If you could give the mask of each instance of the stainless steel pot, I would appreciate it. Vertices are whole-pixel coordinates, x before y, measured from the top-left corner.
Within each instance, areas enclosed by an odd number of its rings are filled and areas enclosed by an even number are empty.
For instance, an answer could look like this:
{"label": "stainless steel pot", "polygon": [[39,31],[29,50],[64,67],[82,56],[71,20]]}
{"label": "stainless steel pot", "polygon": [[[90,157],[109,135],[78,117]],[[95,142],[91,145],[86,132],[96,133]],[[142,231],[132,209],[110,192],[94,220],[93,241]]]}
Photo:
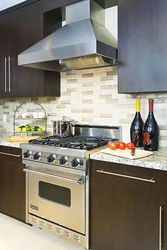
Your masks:
{"label": "stainless steel pot", "polygon": [[53,121],[53,135],[60,136],[60,137],[64,137],[72,135],[75,135],[75,125],[76,121],[72,120],[71,121],[67,121],[63,119],[64,120],[58,121]]}

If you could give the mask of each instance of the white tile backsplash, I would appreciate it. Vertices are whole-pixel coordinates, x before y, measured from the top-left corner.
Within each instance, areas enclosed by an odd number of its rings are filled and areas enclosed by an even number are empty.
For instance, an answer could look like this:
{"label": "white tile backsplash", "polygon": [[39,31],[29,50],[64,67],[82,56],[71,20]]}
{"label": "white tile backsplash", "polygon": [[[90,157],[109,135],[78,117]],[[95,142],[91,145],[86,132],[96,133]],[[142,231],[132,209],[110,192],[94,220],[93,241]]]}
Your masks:
{"label": "white tile backsplash", "polygon": [[[130,140],[129,129],[135,113],[135,102],[136,98],[141,98],[141,113],[143,120],[146,120],[148,113],[148,99],[153,97],[155,101],[154,110],[155,117],[160,127],[160,146],[167,146],[167,138],[165,137],[167,132],[167,93],[141,94],[142,95],[131,94],[118,94],[117,89],[117,71],[115,67],[107,67],[98,69],[82,70],[78,71],[74,74],[67,73],[62,73],[61,80],[61,98],[38,98],[38,102],[44,107],[48,116],[48,131],[52,134],[52,120],[61,120],[64,115],[69,119],[73,119],[81,123],[86,124],[109,125],[115,125],[122,126],[122,139],[126,142]],[[12,133],[13,129],[13,112],[20,103],[18,98],[13,102],[5,99],[0,101],[0,125],[1,131],[5,131],[8,133]],[[27,101],[31,107],[31,98],[27,99],[23,99],[20,101]],[[7,115],[7,122],[3,122],[3,114]],[[111,78],[111,73],[113,74]]]}

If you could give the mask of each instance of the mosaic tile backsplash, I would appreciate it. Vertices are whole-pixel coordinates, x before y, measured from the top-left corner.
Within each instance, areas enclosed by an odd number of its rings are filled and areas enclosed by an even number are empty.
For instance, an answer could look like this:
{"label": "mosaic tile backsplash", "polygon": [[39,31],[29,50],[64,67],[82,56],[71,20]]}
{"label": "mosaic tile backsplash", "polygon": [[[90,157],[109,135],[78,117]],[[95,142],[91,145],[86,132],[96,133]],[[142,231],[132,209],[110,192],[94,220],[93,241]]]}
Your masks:
{"label": "mosaic tile backsplash", "polygon": [[76,72],[62,73],[61,80],[61,97],[57,98],[46,97],[42,98],[10,99],[0,99],[0,136],[7,134],[12,135],[13,131],[13,117],[16,109],[22,102],[27,102],[26,107],[23,111],[25,113],[39,112],[33,109],[33,102],[37,102],[45,109],[47,116],[47,129],[48,133],[52,134],[52,125],[53,121],[62,119],[62,116],[66,116],[66,119],[73,119],[83,124],[110,125],[117,125],[122,127],[122,139],[126,142],[130,140],[129,129],[135,113],[135,100],[140,97],[141,101],[141,114],[144,121],[146,120],[148,112],[148,99],[152,97],[155,101],[154,108],[154,114],[160,129],[160,147],[167,147],[167,93],[144,94],[140,95],[132,94],[118,94],[117,89],[118,79],[116,67],[105,67],[107,68],[102,68],[90,70],[81,70]]}

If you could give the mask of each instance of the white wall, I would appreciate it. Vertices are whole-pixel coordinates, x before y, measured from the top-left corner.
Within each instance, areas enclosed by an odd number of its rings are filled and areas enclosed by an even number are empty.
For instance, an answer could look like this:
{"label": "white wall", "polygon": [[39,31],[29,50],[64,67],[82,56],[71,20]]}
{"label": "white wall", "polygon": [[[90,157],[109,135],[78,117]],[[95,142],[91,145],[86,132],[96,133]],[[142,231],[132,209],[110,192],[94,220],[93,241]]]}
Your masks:
{"label": "white wall", "polygon": [[0,3],[0,11],[4,9],[8,8],[19,3],[26,1],[27,0],[1,0]]}
{"label": "white wall", "polygon": [[118,6],[114,6],[116,7],[109,8],[105,10],[105,26],[112,34],[117,40],[118,38]]}

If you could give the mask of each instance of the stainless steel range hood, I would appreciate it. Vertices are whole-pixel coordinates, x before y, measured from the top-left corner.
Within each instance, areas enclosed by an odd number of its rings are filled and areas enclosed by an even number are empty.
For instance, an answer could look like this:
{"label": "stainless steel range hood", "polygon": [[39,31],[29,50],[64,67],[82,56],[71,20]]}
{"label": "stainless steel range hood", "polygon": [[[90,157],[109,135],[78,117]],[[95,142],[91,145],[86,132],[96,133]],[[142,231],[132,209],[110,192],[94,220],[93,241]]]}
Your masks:
{"label": "stainless steel range hood", "polygon": [[67,71],[79,69],[85,69],[113,65],[117,64],[117,41],[113,35],[105,28],[105,10],[92,0],[82,0],[82,1],[66,6],[66,25],[62,27],[33,46],[22,53],[18,55],[18,65],[21,65],[29,67],[43,69],[53,71]]}

